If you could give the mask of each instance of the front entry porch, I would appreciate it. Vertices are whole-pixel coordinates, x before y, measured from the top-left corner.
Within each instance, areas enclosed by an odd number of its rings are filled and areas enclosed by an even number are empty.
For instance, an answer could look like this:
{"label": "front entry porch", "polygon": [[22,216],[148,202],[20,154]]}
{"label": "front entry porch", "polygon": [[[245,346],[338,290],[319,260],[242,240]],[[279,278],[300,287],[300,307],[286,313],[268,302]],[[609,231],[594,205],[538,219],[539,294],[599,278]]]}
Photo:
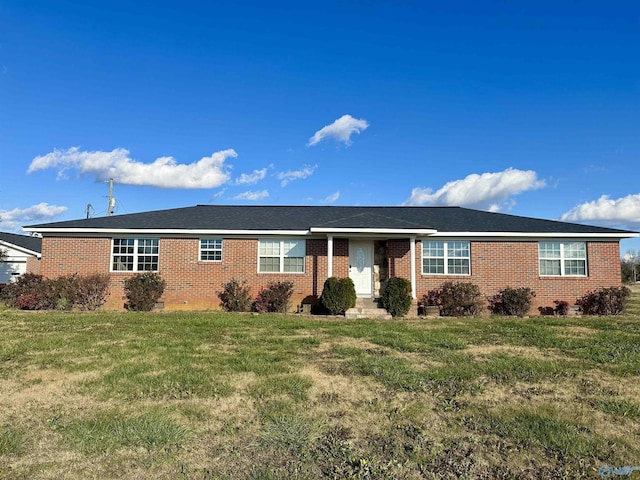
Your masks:
{"label": "front entry porch", "polygon": [[[336,237],[340,240],[336,243],[338,250],[334,250],[334,235],[327,232],[327,277],[337,276],[342,277],[347,276],[352,279],[356,288],[356,295],[360,298],[376,299],[380,297],[388,280],[393,277],[401,277],[410,281],[412,298],[416,301],[416,236],[400,235],[395,232],[387,234],[381,232],[364,235],[341,235]],[[338,255],[338,271],[334,273],[334,255]]]}

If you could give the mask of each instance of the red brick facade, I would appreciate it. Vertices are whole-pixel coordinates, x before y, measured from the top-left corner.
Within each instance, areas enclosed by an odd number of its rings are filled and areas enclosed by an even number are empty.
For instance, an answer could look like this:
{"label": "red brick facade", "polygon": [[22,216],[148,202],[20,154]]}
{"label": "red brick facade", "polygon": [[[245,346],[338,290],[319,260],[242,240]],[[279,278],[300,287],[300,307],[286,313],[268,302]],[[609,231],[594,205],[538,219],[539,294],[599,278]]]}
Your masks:
{"label": "red brick facade", "polygon": [[40,274],[40,259],[36,257],[31,256],[26,259],[26,272],[29,273],[36,274]]}
{"label": "red brick facade", "polygon": [[538,241],[471,241],[471,275],[467,276],[452,275],[448,276],[434,275],[422,275],[421,244],[417,241],[416,250],[416,287],[418,299],[429,290],[436,288],[446,281],[458,281],[471,282],[478,285],[485,296],[493,295],[504,287],[530,287],[537,293],[532,306],[532,313],[537,311],[538,307],[554,306],[553,300],[563,300],[574,306],[576,299],[592,289],[603,286],[621,286],[619,246],[618,242],[587,242],[587,263],[588,275],[584,277],[551,277],[539,275],[538,254]]}
{"label": "red brick facade", "polygon": [[[223,238],[222,262],[199,262],[199,238],[163,238],[159,243],[159,272],[168,284],[162,299],[167,309],[199,310],[220,308],[217,293],[225,282],[232,278],[248,281],[253,296],[271,281],[290,280],[294,282],[294,306],[309,296],[319,297],[328,272],[327,240],[322,238],[306,239],[305,273],[296,274],[258,273],[258,240],[254,238]],[[503,241],[489,240],[471,241],[471,276],[422,275],[421,242],[416,241],[416,292],[418,299],[425,293],[449,280],[471,282],[479,285],[484,295],[492,295],[502,288],[526,286],[534,289],[537,294],[534,306],[553,306],[553,300],[564,300],[573,304],[577,298],[594,287],[621,285],[619,255],[618,241],[587,241],[588,277],[541,277],[538,273],[538,241]],[[42,245],[41,273],[47,277],[75,273],[84,274],[109,272],[111,259],[111,238],[77,237],[53,237],[45,236]],[[389,239],[386,243],[389,276],[410,277],[410,244],[408,239]],[[333,276],[348,277],[349,259],[349,240],[336,238],[333,242]],[[106,308],[120,310],[123,306],[123,281],[133,274],[129,272],[111,272],[111,293]]]}

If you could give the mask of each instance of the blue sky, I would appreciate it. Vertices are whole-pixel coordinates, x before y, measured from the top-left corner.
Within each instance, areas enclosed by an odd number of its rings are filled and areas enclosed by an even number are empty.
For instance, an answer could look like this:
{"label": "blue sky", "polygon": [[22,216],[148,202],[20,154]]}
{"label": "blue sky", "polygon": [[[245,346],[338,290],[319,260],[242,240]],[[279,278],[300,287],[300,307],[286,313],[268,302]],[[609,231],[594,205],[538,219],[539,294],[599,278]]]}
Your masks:
{"label": "blue sky", "polygon": [[[106,215],[109,177],[115,180],[116,214],[203,204],[458,205],[513,214],[640,230],[640,4],[636,1],[528,1],[438,2],[412,0],[245,1],[4,1],[0,3],[0,158],[4,180],[0,185],[0,230],[20,232],[22,225],[84,217],[89,203],[92,217]],[[640,250],[640,239],[623,240],[621,250]]]}

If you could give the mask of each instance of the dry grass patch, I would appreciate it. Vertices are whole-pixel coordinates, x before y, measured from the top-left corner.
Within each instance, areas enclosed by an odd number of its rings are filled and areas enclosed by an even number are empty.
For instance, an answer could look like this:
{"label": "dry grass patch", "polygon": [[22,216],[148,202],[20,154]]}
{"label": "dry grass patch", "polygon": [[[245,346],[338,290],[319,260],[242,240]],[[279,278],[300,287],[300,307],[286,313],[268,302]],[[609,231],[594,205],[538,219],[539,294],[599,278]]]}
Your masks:
{"label": "dry grass patch", "polygon": [[507,345],[492,345],[484,344],[482,345],[471,345],[465,350],[477,360],[485,361],[490,356],[496,354],[505,354],[532,359],[540,359],[544,360],[565,358],[562,354],[553,350],[529,346]]}

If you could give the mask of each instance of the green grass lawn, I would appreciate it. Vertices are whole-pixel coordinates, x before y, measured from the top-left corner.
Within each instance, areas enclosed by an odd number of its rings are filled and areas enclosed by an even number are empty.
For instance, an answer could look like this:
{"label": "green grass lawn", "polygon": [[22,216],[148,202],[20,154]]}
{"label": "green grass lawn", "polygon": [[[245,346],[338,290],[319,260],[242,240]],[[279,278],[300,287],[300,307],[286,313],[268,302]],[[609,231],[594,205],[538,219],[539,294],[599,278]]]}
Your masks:
{"label": "green grass lawn", "polygon": [[[0,311],[0,478],[270,479],[352,478],[356,479],[481,478],[599,478],[599,467],[640,466],[640,295],[637,290],[626,316],[599,318],[534,318],[422,319],[381,321],[219,313],[83,314]],[[627,478],[640,478],[637,471]]]}

